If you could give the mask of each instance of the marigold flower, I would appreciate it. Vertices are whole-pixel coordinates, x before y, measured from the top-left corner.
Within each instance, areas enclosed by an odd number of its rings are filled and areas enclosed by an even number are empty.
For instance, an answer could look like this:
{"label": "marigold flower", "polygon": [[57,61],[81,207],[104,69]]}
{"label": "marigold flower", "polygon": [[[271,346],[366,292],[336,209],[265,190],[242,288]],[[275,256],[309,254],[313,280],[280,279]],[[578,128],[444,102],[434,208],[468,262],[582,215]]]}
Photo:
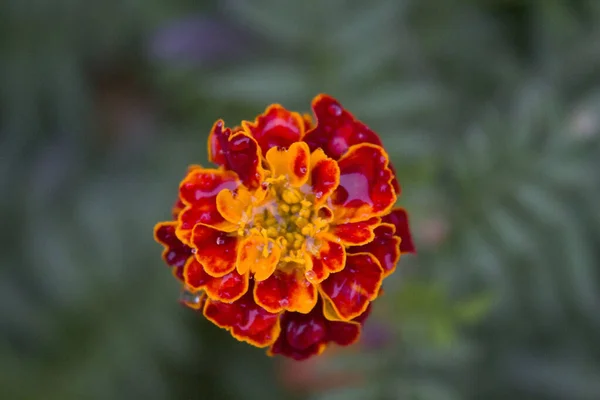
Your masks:
{"label": "marigold flower", "polygon": [[163,258],[183,285],[182,302],[189,307],[200,310],[207,319],[227,330],[237,339],[259,347],[268,347],[268,354],[280,354],[296,359],[304,359],[322,352],[328,344],[349,345],[357,340],[372,303],[379,294],[383,279],[393,272],[401,254],[415,252],[405,209],[394,208],[400,189],[395,172],[378,136],[328,95],[319,95],[312,102],[316,123],[309,116],[290,111],[277,104],[269,106],[254,122],[243,121],[241,126],[230,129],[220,120],[213,125],[208,142],[209,158],[218,168],[190,167],[180,186],[172,220],[156,224],[154,232],[155,240],[164,246]]}

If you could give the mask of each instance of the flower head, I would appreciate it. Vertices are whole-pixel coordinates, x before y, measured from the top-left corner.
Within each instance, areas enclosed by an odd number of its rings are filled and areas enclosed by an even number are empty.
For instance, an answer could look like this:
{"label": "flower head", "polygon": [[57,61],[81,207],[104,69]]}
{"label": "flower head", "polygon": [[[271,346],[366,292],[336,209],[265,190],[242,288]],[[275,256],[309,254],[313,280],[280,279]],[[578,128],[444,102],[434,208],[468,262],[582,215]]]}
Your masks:
{"label": "flower head", "polygon": [[217,325],[228,330],[237,339],[259,347],[269,347],[268,353],[303,359],[322,352],[330,342],[346,346],[356,341],[371,304],[378,297],[383,279],[393,272],[401,254],[414,252],[406,211],[394,207],[401,190],[387,154],[378,136],[364,124],[358,121],[332,97],[320,94],[312,102],[316,123],[308,116],[289,111],[279,105],[272,105],[253,122],[243,121],[241,126],[230,129],[219,119],[212,128],[208,141],[209,158],[217,168],[190,167],[179,188],[179,195],[173,210],[173,220],[156,224],[155,239],[164,246],[163,258],[183,285],[182,302],[192,308],[201,310],[205,317]]}

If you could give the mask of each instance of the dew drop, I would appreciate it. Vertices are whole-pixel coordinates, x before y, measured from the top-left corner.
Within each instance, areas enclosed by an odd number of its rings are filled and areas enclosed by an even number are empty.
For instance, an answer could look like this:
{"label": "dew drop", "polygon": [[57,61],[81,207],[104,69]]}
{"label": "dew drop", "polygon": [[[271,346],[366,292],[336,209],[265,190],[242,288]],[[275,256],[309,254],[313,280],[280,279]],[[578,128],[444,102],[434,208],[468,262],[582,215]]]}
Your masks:
{"label": "dew drop", "polygon": [[284,298],[279,301],[281,307],[285,307],[289,306],[289,300],[285,298]]}
{"label": "dew drop", "polygon": [[221,237],[218,237],[216,240],[216,244],[219,245],[224,245],[225,243],[225,238]]}
{"label": "dew drop", "polygon": [[183,290],[180,295],[180,301],[187,303],[195,304],[199,304],[201,296],[197,293],[193,293],[187,290]]}
{"label": "dew drop", "polygon": [[329,113],[333,116],[338,117],[342,114],[342,108],[337,104],[330,104],[328,108]]}
{"label": "dew drop", "polygon": [[196,254],[197,253],[197,249],[196,248],[192,248],[191,250],[191,254]]}
{"label": "dew drop", "polygon": [[307,271],[306,270],[305,276],[308,281],[312,283],[315,283],[317,279],[317,276],[315,272],[311,270]]}

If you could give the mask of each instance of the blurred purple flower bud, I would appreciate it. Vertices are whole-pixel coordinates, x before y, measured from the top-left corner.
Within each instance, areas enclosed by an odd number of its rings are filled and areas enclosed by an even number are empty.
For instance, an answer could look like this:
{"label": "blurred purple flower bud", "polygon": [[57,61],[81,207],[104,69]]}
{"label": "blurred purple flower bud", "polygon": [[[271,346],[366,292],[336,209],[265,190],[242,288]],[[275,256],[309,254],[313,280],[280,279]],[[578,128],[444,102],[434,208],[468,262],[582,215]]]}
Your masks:
{"label": "blurred purple flower bud", "polygon": [[192,63],[207,63],[237,57],[245,46],[242,33],[236,28],[227,23],[216,18],[212,19],[205,17],[196,16],[177,19],[158,29],[151,38],[149,46],[150,56],[162,61]]}

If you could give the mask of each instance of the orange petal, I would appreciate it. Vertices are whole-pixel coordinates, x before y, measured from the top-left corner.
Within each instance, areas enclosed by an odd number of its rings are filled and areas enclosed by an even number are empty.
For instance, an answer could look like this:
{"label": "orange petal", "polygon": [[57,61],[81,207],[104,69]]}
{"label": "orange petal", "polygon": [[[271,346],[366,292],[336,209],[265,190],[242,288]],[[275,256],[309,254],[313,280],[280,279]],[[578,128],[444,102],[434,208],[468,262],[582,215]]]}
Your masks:
{"label": "orange petal", "polygon": [[223,190],[217,195],[216,202],[217,209],[222,217],[229,222],[238,225],[247,222],[248,218],[250,217],[247,212],[252,203],[252,194],[243,185],[234,190]]}
{"label": "orange petal", "polygon": [[317,255],[312,257],[312,267],[306,274],[308,279],[313,283],[319,283],[328,277],[330,273],[338,272],[343,269],[346,261],[346,252],[344,246],[333,241],[324,239]]}
{"label": "orange petal", "polygon": [[204,290],[207,295],[212,299],[230,303],[238,299],[247,292],[249,284],[248,275],[240,275],[235,270],[221,277],[217,278],[213,277],[206,273],[204,268],[195,258],[191,258],[184,268],[183,277],[187,286],[194,290]]}
{"label": "orange petal", "polygon": [[386,214],[390,211],[396,200],[396,195],[391,183],[392,175],[388,165],[388,157],[383,148],[370,144],[359,144],[351,147],[347,153],[338,161],[340,172],[340,184],[332,196],[335,220],[341,222],[351,222],[362,221],[372,217]]}
{"label": "orange petal", "polygon": [[284,310],[291,311],[296,311],[300,313],[308,313],[315,305],[317,301],[317,288],[305,278],[303,266],[288,264],[289,269],[284,270],[278,269],[268,278],[261,282],[256,283],[254,289],[254,296],[256,303],[260,305],[269,312],[280,312]]}
{"label": "orange petal", "polygon": [[265,112],[257,117],[253,123],[246,121],[242,122],[242,126],[252,135],[259,145],[265,155],[270,148],[276,147],[283,148],[288,148],[291,144],[300,140],[304,133],[304,122],[299,113],[289,111],[278,104],[273,104],[267,108]]}
{"label": "orange petal", "polygon": [[352,319],[363,313],[366,309],[371,301],[377,297],[383,277],[383,271],[377,260],[373,255],[366,253],[360,253],[358,254],[348,254],[345,268],[341,271],[330,275],[326,280],[321,283],[321,292],[324,297],[329,300],[336,314],[343,320],[347,321]]}
{"label": "orange petal", "polygon": [[198,223],[193,230],[191,241],[193,246],[196,251],[195,256],[196,260],[205,267],[205,271],[210,275],[214,277],[221,277],[233,271],[235,267],[239,244],[237,235],[221,231],[207,225]]}
{"label": "orange petal", "polygon": [[185,264],[192,255],[192,249],[188,246],[181,242],[174,232],[176,232],[177,222],[173,221],[161,222],[154,227],[154,239],[164,247],[162,257],[167,264],[168,265],[173,268],[173,273],[179,280],[180,273]]}
{"label": "orange petal", "polygon": [[267,239],[259,235],[252,235],[241,242],[236,262],[237,268],[237,273],[242,274],[253,273],[255,281],[262,281],[268,278],[274,271],[279,261],[281,253],[280,247],[271,239]]}
{"label": "orange petal", "polygon": [[196,224],[201,223],[213,226],[220,226],[225,222],[217,208],[216,199],[219,192],[225,190],[236,188],[239,184],[236,174],[230,171],[224,171],[212,169],[192,168],[180,184],[179,193],[179,197],[186,206],[179,214],[179,225],[177,231],[178,236],[185,242],[189,243],[192,230]]}
{"label": "orange petal", "polygon": [[225,169],[233,171],[237,174],[244,185],[254,188],[259,186],[264,177],[264,171],[261,164],[261,151],[255,139],[244,131],[231,132],[230,128],[225,128],[222,120],[218,120],[213,127],[209,136],[209,156],[210,160],[225,167]]}
{"label": "orange petal", "polygon": [[336,225],[332,227],[331,233],[339,239],[344,245],[353,246],[361,245],[371,241],[375,238],[374,230],[380,223],[380,219],[376,217],[365,221]]}
{"label": "orange petal", "polygon": [[238,300],[230,304],[221,302],[216,300],[207,299],[204,309],[204,313],[205,317],[218,326],[231,332],[232,336],[241,341],[244,341],[257,347],[265,347],[270,345],[276,340],[280,333],[279,314],[270,313],[259,306],[254,301],[251,291],[249,291]]}
{"label": "orange petal", "polygon": [[410,229],[408,215],[405,209],[401,208],[395,208],[387,215],[382,218],[383,222],[389,223],[395,225],[395,235],[401,238],[400,247],[401,253],[416,253],[416,249],[413,240]]}
{"label": "orange petal", "polygon": [[340,171],[336,161],[327,157],[321,149],[318,149],[311,154],[311,175],[309,180],[312,192],[315,196],[315,203],[318,205],[326,201],[338,186],[340,181]]}
{"label": "orange petal", "polygon": [[354,254],[359,253],[369,253],[375,256],[384,270],[384,278],[393,273],[400,258],[400,239],[398,236],[394,236],[395,228],[392,224],[383,223],[374,230],[375,238],[369,243],[360,246],[350,247],[347,249],[348,253]]}
{"label": "orange petal", "polygon": [[269,165],[273,177],[286,176],[292,186],[299,187],[303,185],[307,182],[309,175],[309,171],[310,153],[307,145],[303,142],[295,142],[287,149],[274,147],[269,150],[266,155],[266,159]]}

